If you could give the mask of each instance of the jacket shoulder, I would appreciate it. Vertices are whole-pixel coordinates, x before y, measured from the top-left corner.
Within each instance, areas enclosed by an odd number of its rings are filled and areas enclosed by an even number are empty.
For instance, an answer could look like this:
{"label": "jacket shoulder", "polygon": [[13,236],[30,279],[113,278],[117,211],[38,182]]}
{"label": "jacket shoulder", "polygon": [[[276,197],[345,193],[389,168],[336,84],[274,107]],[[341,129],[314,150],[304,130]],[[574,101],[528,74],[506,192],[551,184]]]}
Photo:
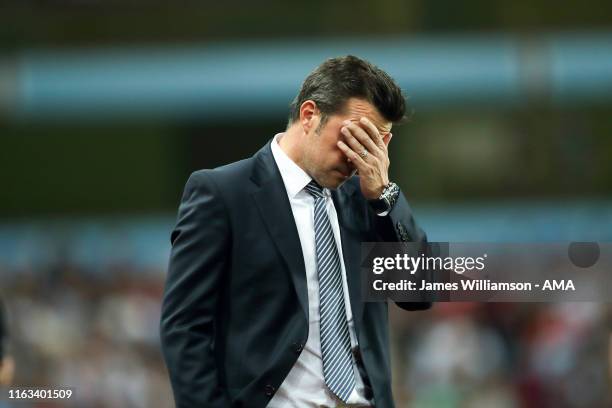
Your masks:
{"label": "jacket shoulder", "polygon": [[206,181],[203,180],[212,180],[217,186],[232,185],[237,182],[247,180],[251,173],[253,162],[253,158],[248,158],[211,169],[202,169],[194,171],[188,178],[198,184]]}

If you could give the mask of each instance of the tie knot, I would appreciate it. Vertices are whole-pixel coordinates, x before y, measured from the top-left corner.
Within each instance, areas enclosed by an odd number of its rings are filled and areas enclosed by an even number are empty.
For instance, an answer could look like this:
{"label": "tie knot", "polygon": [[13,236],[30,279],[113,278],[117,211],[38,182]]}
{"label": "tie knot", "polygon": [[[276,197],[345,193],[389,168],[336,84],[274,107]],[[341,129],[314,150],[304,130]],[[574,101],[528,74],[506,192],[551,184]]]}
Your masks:
{"label": "tie knot", "polygon": [[320,186],[316,181],[312,180],[305,186],[305,190],[315,198],[319,198],[324,197],[323,191],[323,187]]}

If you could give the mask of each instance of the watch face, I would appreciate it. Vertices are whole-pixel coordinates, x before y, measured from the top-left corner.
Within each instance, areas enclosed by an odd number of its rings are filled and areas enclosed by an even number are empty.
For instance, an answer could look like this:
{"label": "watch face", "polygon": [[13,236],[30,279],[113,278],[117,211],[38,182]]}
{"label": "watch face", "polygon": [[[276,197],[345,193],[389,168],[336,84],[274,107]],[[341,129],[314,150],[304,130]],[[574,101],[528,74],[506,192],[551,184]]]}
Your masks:
{"label": "watch face", "polygon": [[390,183],[383,191],[379,199],[369,201],[371,207],[379,214],[391,210],[396,200],[399,193],[399,187],[394,183]]}
{"label": "watch face", "polygon": [[399,187],[394,183],[390,183],[390,184],[387,189],[383,192],[382,198],[384,198],[387,202],[388,209],[390,209],[394,204],[399,194]]}

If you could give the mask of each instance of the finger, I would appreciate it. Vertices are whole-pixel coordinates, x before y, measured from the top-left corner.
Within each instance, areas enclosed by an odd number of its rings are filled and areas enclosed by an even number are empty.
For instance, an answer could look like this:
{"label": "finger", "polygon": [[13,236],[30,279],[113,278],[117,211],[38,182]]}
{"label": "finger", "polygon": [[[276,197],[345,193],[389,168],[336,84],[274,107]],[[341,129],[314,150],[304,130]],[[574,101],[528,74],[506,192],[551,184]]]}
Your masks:
{"label": "finger", "polygon": [[361,125],[364,126],[367,132],[373,141],[380,150],[385,150],[385,145],[382,136],[379,131],[376,127],[369,119],[365,117],[361,117],[360,120]]}
{"label": "finger", "polygon": [[346,126],[350,131],[353,136],[371,153],[375,156],[380,158],[383,152],[381,148],[376,144],[371,135],[367,133],[366,129],[350,121]]}
{"label": "finger", "polygon": [[353,150],[345,143],[341,141],[337,141],[337,145],[346,156],[350,159],[352,163],[356,166],[357,170],[366,169],[367,164],[362,158],[362,157]]}
{"label": "finger", "polygon": [[345,137],[345,142],[351,149],[359,154],[362,159],[361,153],[365,150],[366,150],[370,151],[364,146],[353,136],[351,132],[347,127],[342,127],[341,131]]}
{"label": "finger", "polygon": [[393,134],[389,132],[390,133],[386,134],[383,138],[383,142],[387,148],[393,136]]}

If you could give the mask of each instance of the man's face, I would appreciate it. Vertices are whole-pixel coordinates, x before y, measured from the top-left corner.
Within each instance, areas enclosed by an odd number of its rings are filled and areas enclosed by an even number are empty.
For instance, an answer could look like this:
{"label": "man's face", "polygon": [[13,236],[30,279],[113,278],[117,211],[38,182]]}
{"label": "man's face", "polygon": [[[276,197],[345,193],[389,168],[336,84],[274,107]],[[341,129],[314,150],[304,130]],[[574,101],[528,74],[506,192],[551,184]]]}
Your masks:
{"label": "man's face", "polygon": [[392,123],[384,119],[373,105],[366,101],[356,98],[352,98],[347,101],[344,112],[329,116],[327,121],[322,127],[318,126],[320,119],[311,128],[306,135],[303,158],[302,156],[303,166],[312,178],[316,180],[323,187],[335,189],[355,174],[356,168],[347,158],[337,145],[338,140],[346,141],[341,131],[344,121],[348,119],[359,125],[360,118],[365,117],[373,123],[387,143]]}

